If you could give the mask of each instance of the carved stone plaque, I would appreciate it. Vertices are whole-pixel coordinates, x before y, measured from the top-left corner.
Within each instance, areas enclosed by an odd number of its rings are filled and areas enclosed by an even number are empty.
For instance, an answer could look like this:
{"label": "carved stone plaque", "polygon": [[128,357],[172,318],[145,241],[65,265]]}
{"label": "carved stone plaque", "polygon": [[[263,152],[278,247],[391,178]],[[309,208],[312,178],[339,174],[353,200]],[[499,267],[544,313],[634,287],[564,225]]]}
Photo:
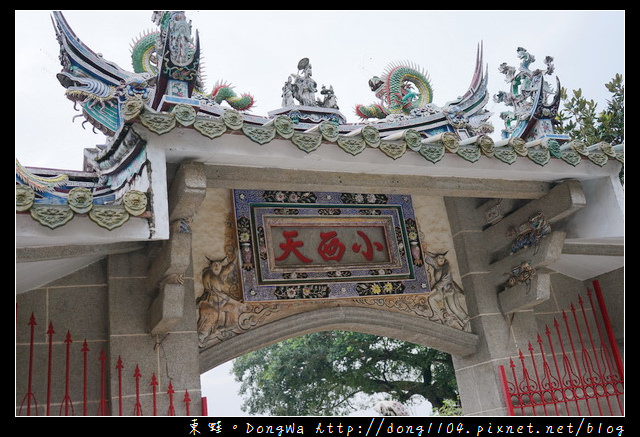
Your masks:
{"label": "carved stone plaque", "polygon": [[426,293],[430,292],[410,195],[356,194],[348,193],[243,190],[234,190],[233,196],[239,254],[242,268],[241,277],[244,301],[264,301],[284,299],[345,298],[410,293]]}

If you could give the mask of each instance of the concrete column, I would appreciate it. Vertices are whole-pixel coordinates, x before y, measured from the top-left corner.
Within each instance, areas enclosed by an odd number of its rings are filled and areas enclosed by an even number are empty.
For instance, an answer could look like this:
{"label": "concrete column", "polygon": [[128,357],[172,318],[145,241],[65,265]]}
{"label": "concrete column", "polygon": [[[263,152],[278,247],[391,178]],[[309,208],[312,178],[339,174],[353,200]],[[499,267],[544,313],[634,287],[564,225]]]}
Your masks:
{"label": "concrete column", "polygon": [[[137,401],[142,415],[153,416],[153,394],[152,377],[156,377],[156,416],[169,416],[169,396],[167,392],[170,383],[174,391],[173,400],[176,415],[186,415],[185,395],[187,391],[190,399],[190,414],[201,414],[201,394],[197,336],[195,326],[195,306],[192,293],[188,298],[185,293],[176,305],[184,309],[182,317],[174,323],[169,331],[161,334],[153,334],[148,329],[147,311],[154,300],[154,292],[146,287],[150,261],[149,253],[153,253],[153,243],[148,249],[134,253],[109,257],[108,266],[109,367],[111,404],[111,415],[119,415],[120,399],[119,391],[122,386],[122,414],[129,416],[138,414]],[[185,287],[192,287],[193,282],[189,270],[184,281]],[[136,368],[140,375],[136,394]],[[120,362],[122,366],[120,374],[118,368]]]}
{"label": "concrete column", "polygon": [[147,287],[156,294],[148,312],[148,322],[150,333],[161,335],[168,333],[173,326],[180,321],[184,314],[183,302],[187,296],[194,298],[193,286],[188,293],[184,284],[185,274],[191,263],[191,240],[190,221],[206,195],[206,177],[204,173],[204,167],[202,163],[186,162],[179,167],[171,185],[168,198],[169,203],[170,239],[163,244],[150,269]]}
{"label": "concrete column", "polygon": [[[511,249],[514,239],[511,231],[516,230],[530,218],[541,211],[549,223],[555,223],[578,211],[586,204],[581,185],[576,181],[567,181],[558,185],[543,197],[523,204],[510,203],[511,210],[502,212],[497,219],[494,211],[491,216],[492,223],[487,223],[487,208],[482,208],[482,199],[446,198],[445,203],[450,222],[471,324],[472,332],[479,336],[479,345],[476,354],[453,358],[463,409],[465,415],[503,415],[507,413],[499,371],[500,364],[508,368],[510,358],[516,356],[519,348],[525,348],[529,341],[535,345],[538,328],[534,307],[548,300],[551,294],[551,278],[544,268],[556,261],[562,252],[566,233],[551,231],[533,247],[527,247],[514,253]],[[531,281],[511,287],[504,286],[510,271],[524,261],[541,272]]]}
{"label": "concrete column", "polygon": [[489,254],[483,238],[482,229],[483,218],[477,208],[478,199],[446,198],[445,200],[458,260],[465,297],[471,324],[471,331],[479,336],[479,344],[476,354],[453,358],[464,415],[506,415],[506,409],[501,394],[501,386],[498,378],[497,365],[502,363],[513,352],[509,347],[509,322],[501,313],[496,290],[488,279],[492,276],[489,267]]}
{"label": "concrete column", "polygon": [[[189,415],[202,415],[198,340],[196,325],[197,321],[191,253],[191,236],[189,222],[205,195],[206,181],[201,164],[187,162],[180,166],[173,180],[169,193],[170,238],[163,242],[151,243],[143,250],[129,254],[109,256],[108,279],[109,299],[110,352],[112,414],[119,415],[119,396],[120,378],[127,381],[123,386],[122,415],[166,416],[170,414],[168,389],[173,389],[173,407],[176,415],[187,415],[186,395],[189,399]],[[156,412],[153,411],[153,391],[155,387],[156,393]],[[120,375],[117,369],[121,361],[123,367]],[[139,383],[135,384],[135,376],[140,373]]]}

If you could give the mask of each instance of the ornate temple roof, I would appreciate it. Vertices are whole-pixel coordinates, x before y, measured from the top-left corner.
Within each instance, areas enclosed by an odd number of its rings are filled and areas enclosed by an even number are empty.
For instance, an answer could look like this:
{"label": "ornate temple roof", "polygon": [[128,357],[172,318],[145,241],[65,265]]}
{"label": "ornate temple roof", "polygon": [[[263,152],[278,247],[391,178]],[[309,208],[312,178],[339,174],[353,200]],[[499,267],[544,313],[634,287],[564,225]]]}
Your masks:
{"label": "ornate temple roof", "polygon": [[553,58],[544,58],[545,69],[532,69],[535,58],[522,47],[517,50],[520,66],[512,67],[504,63],[499,68],[510,85],[508,91],[500,91],[492,98],[511,108],[500,115],[505,124],[500,141],[489,136],[495,129],[489,122],[490,112],[484,107],[491,99],[483,56],[483,46],[479,45],[469,85],[463,95],[440,107],[433,104],[433,88],[429,77],[420,67],[410,62],[390,63],[385,71],[369,80],[369,85],[377,101],[371,104],[357,104],[355,110],[362,120],[349,124],[337,105],[332,86],[319,90],[313,77],[311,60],[305,57],[299,61],[296,72],[288,77],[282,89],[282,107],[263,115],[253,115],[247,112],[255,102],[251,94],[238,94],[227,83],[218,83],[210,93],[204,91],[202,85],[199,38],[182,11],[155,11],[151,19],[158,29],[142,34],[132,47],[132,71],[125,70],[90,49],[75,34],[60,12],[53,12],[52,19],[60,48],[61,72],[56,76],[83,118],[109,138],[106,145],[85,151],[85,171],[55,174],[47,170],[25,167],[16,161],[17,210],[21,213],[29,212],[36,221],[52,229],[68,222],[76,214],[86,214],[101,227],[112,230],[133,217],[148,217],[150,213],[147,204],[149,185],[145,180],[148,164],[144,142],[132,127],[141,126],[159,136],[186,129],[210,140],[227,135],[241,135],[261,147],[268,147],[271,142],[287,141],[292,149],[312,155],[328,145],[351,157],[361,156],[366,151],[374,150],[390,163],[411,154],[426,167],[439,165],[446,156],[472,164],[488,159],[506,168],[517,162],[526,161],[542,167],[556,162],[571,167],[595,165],[600,168],[612,160],[624,164],[623,146],[605,143],[585,144],[554,132],[553,120],[558,110],[560,81],[545,78],[554,74]]}

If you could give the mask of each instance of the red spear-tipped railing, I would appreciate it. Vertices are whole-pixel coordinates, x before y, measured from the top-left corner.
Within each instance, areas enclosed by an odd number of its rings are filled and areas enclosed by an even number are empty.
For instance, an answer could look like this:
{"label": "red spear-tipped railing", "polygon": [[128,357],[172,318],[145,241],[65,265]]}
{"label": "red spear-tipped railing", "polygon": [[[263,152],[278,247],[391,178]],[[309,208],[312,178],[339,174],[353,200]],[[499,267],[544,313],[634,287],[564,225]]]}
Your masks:
{"label": "red spear-tipped railing", "polygon": [[69,384],[70,386],[70,349],[72,342],[71,334],[68,330],[65,340],[66,348],[66,355],[65,378],[65,394],[61,403],[60,410],[60,415],[62,415],[62,410],[64,406],[64,415],[68,416],[70,411],[73,416],[73,404],[70,395]]}
{"label": "red spear-tipped railing", "polygon": [[169,383],[167,393],[169,397],[169,402],[168,415],[171,416],[175,416],[175,408],[173,402],[173,397],[174,391],[173,386],[171,381],[169,381]]}
{"label": "red spear-tipped railing", "polygon": [[142,408],[140,402],[140,398],[139,381],[141,377],[141,373],[137,364],[135,370],[134,375],[133,375],[136,381],[136,400],[134,408],[134,416],[143,416]]}
{"label": "red spear-tipped railing", "polygon": [[188,390],[185,390],[185,395],[184,400],[186,407],[186,415],[189,416],[190,414],[190,404],[191,400],[189,396]]}
{"label": "red spear-tipped railing", "polygon": [[[578,382],[578,388],[577,393],[580,398],[585,399],[586,394],[583,388],[583,383],[585,379],[583,372],[582,366],[580,366],[578,359],[578,352],[575,347],[571,330],[569,326],[568,317],[565,310],[562,313],[566,331],[571,349],[571,355],[573,356],[575,368],[578,374],[579,381]],[[593,414],[590,403],[586,401],[586,405],[588,410],[588,416],[592,416]],[[573,312],[575,309],[573,303],[571,306]]]}
{"label": "red spear-tipped railing", "polygon": [[[529,343],[529,354],[528,358],[519,350],[520,372],[517,371],[513,359],[510,360],[511,374],[511,381],[508,380],[503,366],[499,366],[499,375],[506,401],[508,414],[533,415],[542,414],[569,415],[584,415],[582,410],[586,407],[587,415],[623,415],[621,398],[624,394],[624,384],[623,375],[619,370],[622,363],[602,298],[598,299],[607,335],[605,339],[589,291],[588,295],[591,308],[586,308],[585,301],[579,296],[579,310],[574,304],[570,306],[571,318],[566,311],[562,311],[563,331],[557,319],[553,320],[555,335],[555,340],[548,326],[544,328],[549,351],[544,350],[542,336],[538,335],[538,351]],[[598,342],[593,334],[594,325],[599,335]],[[554,350],[554,342],[561,347],[559,351]],[[591,322],[587,316],[590,311],[594,316]],[[618,402],[615,406],[612,402],[612,397]],[[553,405],[553,410],[549,409],[548,405]],[[582,312],[582,318],[579,317],[578,312]],[[599,286],[595,280],[594,285]]]}
{"label": "red spear-tipped railing", "polygon": [[55,334],[55,331],[51,322],[50,323],[47,331],[48,337],[48,362],[47,385],[46,410],[46,415],[49,416],[50,414],[51,383],[52,371],[52,354],[53,334]]}
{"label": "red spear-tipped railing", "polygon": [[544,395],[545,400],[549,399],[553,403],[555,415],[559,415],[559,410],[557,402],[558,398],[556,395],[556,391],[559,387],[559,383],[552,373],[551,368],[546,358],[546,354],[544,354],[542,336],[538,334],[537,341],[542,359],[543,372],[544,376],[541,385],[546,388]]}
{"label": "red spear-tipped railing", "polygon": [[201,398],[202,416],[208,416],[208,412],[207,397],[203,397]]}
{"label": "red spear-tipped railing", "polygon": [[[38,415],[38,404],[34,393],[33,380],[34,365],[36,361],[34,355],[36,318],[32,313],[28,324],[30,331],[29,356],[27,378],[27,391],[21,402],[18,415],[22,415],[24,410],[26,415]],[[76,383],[71,379],[71,361],[74,348],[71,334],[68,330],[64,342],[66,346],[64,373],[64,392],[59,411],[59,415],[75,415],[72,397],[71,385]],[[78,380],[83,404],[82,415],[88,415],[89,396],[91,384],[90,375],[89,344],[85,338],[79,351],[82,355],[82,374]],[[109,415],[108,396],[106,387],[108,376],[106,353],[101,348],[98,360],[100,367],[99,378],[99,398],[97,404],[97,415],[104,416]],[[46,392],[46,416],[51,414],[51,398],[53,394],[52,379],[57,377],[54,373],[55,367],[53,363],[54,358],[53,349],[55,331],[50,321],[47,331],[48,341]],[[123,383],[129,383],[123,380],[124,362],[119,356],[115,368],[117,373],[118,385],[118,415],[123,416]],[[137,365],[133,376],[136,386],[136,401],[134,409],[134,415],[142,415],[141,399],[139,382],[142,375]],[[158,390],[158,379],[154,372],[151,379],[151,384],[153,388],[153,415],[157,416]],[[175,392],[170,378],[167,393],[169,400],[169,406],[168,415],[176,416],[173,396]],[[185,390],[184,402],[187,416],[189,415],[191,401],[188,390]],[[202,411],[206,413],[206,399],[202,397]],[[16,309],[16,323],[18,322]]]}
{"label": "red spear-tipped railing", "polygon": [[123,416],[122,403],[122,370],[124,366],[120,356],[119,356],[117,361],[116,368],[118,372],[118,388],[119,410],[119,416]]}
{"label": "red spear-tipped railing", "polygon": [[32,313],[29,321],[30,331],[29,363],[28,364],[28,381],[27,392],[21,403],[21,408],[20,406],[19,413],[21,414],[25,401],[27,405],[27,416],[31,416],[31,404],[33,400],[35,406],[36,416],[37,414],[37,401],[33,393],[32,388],[33,357],[34,337],[35,326],[37,325],[34,315]]}
{"label": "red spear-tipped railing", "polygon": [[88,344],[85,338],[81,351],[83,352],[83,416],[87,416],[87,356],[89,351]]}
{"label": "red spear-tipped railing", "polygon": [[[598,281],[594,281],[594,284],[599,305],[602,308],[601,312],[607,334],[608,343],[605,339],[600,323],[597,317],[595,318],[598,337],[602,346],[600,355],[603,363],[603,371],[604,375],[603,380],[605,384],[604,386],[607,393],[617,393],[624,379],[624,374],[620,354],[610,324],[608,315],[602,296]],[[620,411],[623,411],[620,396],[616,396],[617,404]],[[588,295],[591,307],[594,308],[591,290],[589,290]],[[611,360],[615,360],[616,363],[615,368]],[[615,377],[617,371],[619,379]],[[607,344],[611,345],[610,349]]]}
{"label": "red spear-tipped railing", "polygon": [[158,386],[158,382],[156,378],[155,373],[153,373],[152,376],[151,384],[152,388],[153,408],[153,416],[157,416],[156,392],[156,387]]}
{"label": "red spear-tipped railing", "polygon": [[101,371],[100,372],[100,402],[99,400],[97,415],[100,416],[107,416],[108,414],[107,404],[106,397],[106,355],[102,348],[99,357]]}

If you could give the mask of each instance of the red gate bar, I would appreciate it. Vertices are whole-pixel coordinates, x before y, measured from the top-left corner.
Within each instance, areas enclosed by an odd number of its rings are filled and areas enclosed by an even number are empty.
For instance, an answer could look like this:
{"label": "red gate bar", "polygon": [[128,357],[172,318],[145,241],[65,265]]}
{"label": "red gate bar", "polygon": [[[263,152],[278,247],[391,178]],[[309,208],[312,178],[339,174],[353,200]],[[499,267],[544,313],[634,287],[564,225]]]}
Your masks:
{"label": "red gate bar", "polygon": [[[18,415],[38,415],[38,406],[33,387],[33,373],[36,317],[32,313],[27,324],[30,329],[29,356],[27,374],[27,391],[20,404]],[[71,377],[71,357],[76,352],[74,348],[71,334],[68,330],[64,340],[66,347],[64,374],[64,393],[60,404],[59,415],[75,415],[72,396],[71,386],[75,384]],[[48,343],[46,388],[47,397],[45,415],[51,416],[52,378],[56,377],[54,361],[52,352],[55,332],[53,325],[50,321],[47,329]],[[89,415],[87,394],[92,381],[88,380],[90,375],[88,353],[90,351],[86,338],[78,351],[83,355],[83,368],[77,383],[82,384],[80,392],[82,397],[83,408],[80,414],[84,416]],[[106,355],[102,348],[97,362],[100,367],[98,384],[100,388],[100,397],[97,404],[97,415],[102,416],[109,415],[106,385],[107,380]],[[123,380],[124,363],[119,356],[115,368],[118,379],[118,415],[123,416],[123,384],[132,381],[129,379]],[[140,403],[139,380],[142,376],[137,364],[133,379],[136,385],[136,402],[134,410],[134,415],[142,415],[142,408]],[[168,415],[176,416],[173,400],[174,389],[170,380],[166,394],[169,398],[169,406]],[[152,373],[153,397],[153,415],[157,415],[157,378]],[[188,391],[185,390],[184,402],[187,416],[189,413],[191,400]],[[206,415],[206,398],[203,398],[202,412]],[[16,322],[18,327],[18,316],[16,310]]]}
{"label": "red gate bar", "polygon": [[[580,326],[575,305],[571,304],[571,320],[566,311],[562,311],[565,333],[561,332],[560,325],[554,318],[555,338],[561,349],[557,354],[554,349],[552,336],[549,327],[544,327],[550,353],[544,351],[542,337],[538,334],[539,353],[540,357],[536,360],[533,347],[529,342],[529,360],[530,371],[524,354],[519,350],[520,372],[518,376],[514,359],[510,359],[511,375],[512,381],[508,380],[504,366],[499,366],[499,375],[509,415],[536,415],[540,413],[560,415],[583,415],[582,408],[586,407],[588,415],[613,415],[624,414],[621,399],[624,393],[624,382],[623,375],[620,371],[622,362],[606,311],[599,286],[595,281],[603,322],[607,333],[606,337],[602,335],[602,330],[588,289],[588,294],[594,321],[589,321],[583,299],[579,297],[580,308],[584,327]],[[601,345],[597,345],[591,328],[595,324]],[[615,398],[617,402],[617,411],[610,399]],[[574,340],[573,332],[577,333],[577,344]],[[555,408],[551,411],[547,408],[551,405]],[[565,343],[569,343],[569,349],[565,348]],[[610,364],[615,360],[616,366]],[[564,413],[559,407],[564,407]],[[591,407],[598,407],[596,411]],[[552,360],[548,361],[548,355]]]}
{"label": "red gate bar", "polygon": [[595,280],[593,283],[603,320],[612,350],[617,367],[618,373],[622,380],[624,377],[624,368],[621,357],[612,328],[600,286],[599,281]]}

